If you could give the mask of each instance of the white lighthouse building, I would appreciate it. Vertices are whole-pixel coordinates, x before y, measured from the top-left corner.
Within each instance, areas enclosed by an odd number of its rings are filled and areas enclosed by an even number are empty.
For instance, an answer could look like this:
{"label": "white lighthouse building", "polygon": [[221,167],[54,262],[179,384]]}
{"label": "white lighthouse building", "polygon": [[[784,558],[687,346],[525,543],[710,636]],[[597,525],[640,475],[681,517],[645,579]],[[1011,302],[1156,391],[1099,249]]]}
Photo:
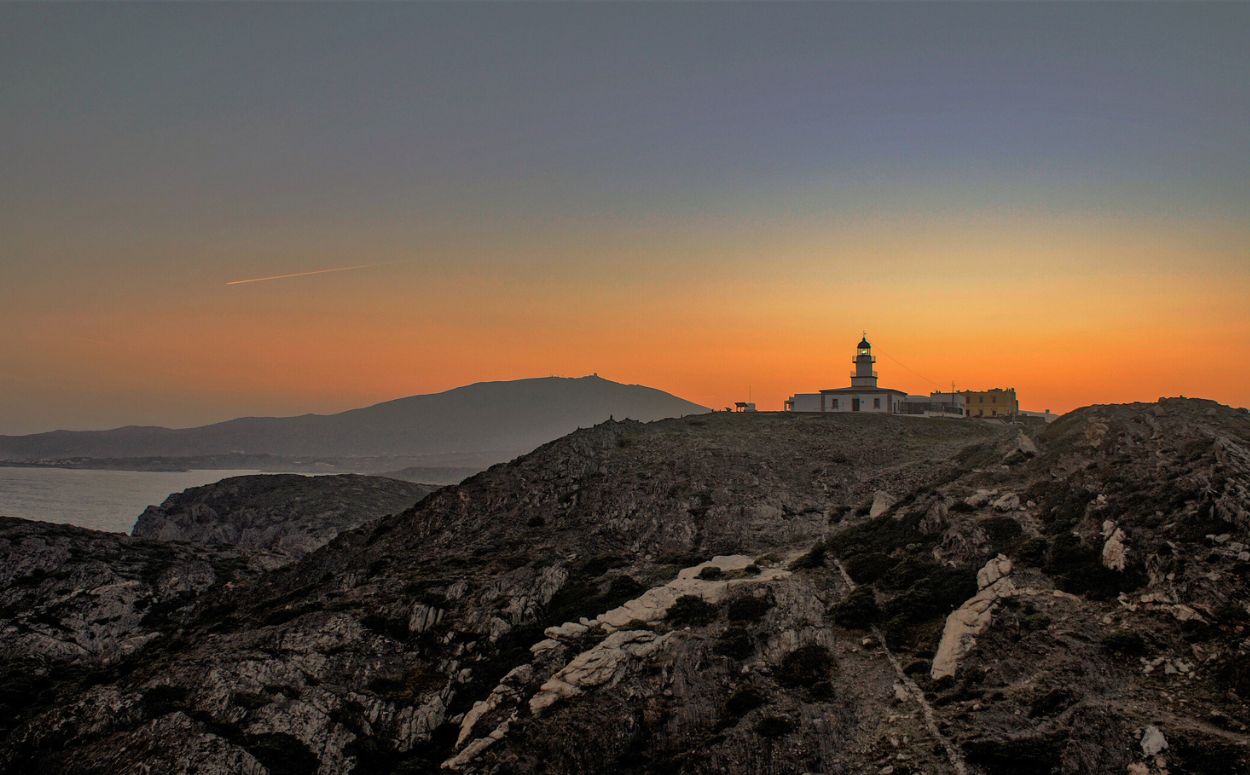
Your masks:
{"label": "white lighthouse building", "polygon": [[800,412],[840,413],[845,412],[896,413],[901,411],[906,392],[879,387],[874,357],[866,333],[856,347],[856,354],[852,361],[856,369],[850,374],[851,385],[847,387],[822,390],[818,393],[794,394],[784,404],[787,411]]}

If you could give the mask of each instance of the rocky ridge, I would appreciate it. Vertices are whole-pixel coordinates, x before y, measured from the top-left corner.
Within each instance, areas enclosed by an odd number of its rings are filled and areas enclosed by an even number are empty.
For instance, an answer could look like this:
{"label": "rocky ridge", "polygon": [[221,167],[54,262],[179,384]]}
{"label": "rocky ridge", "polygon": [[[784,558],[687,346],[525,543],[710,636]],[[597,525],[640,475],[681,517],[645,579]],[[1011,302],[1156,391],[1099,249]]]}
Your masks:
{"label": "rocky ridge", "polygon": [[415,508],[344,533],[321,550],[210,602],[112,673],[62,682],[29,704],[0,745],[0,767],[227,772],[462,771],[1134,773],[1242,772],[1250,768],[1247,589],[1250,578],[1250,422],[1245,413],[1197,400],[1081,409],[1031,436],[996,423],[898,417],[706,416],[653,423],[607,423],[574,434],[426,498]]}
{"label": "rocky ridge", "polygon": [[161,505],[148,507],[139,517],[131,534],[138,537],[203,544],[224,544],[298,559],[328,542],[339,533],[375,519],[408,509],[438,486],[361,475],[304,476],[292,474],[271,474],[233,477],[170,495]]}

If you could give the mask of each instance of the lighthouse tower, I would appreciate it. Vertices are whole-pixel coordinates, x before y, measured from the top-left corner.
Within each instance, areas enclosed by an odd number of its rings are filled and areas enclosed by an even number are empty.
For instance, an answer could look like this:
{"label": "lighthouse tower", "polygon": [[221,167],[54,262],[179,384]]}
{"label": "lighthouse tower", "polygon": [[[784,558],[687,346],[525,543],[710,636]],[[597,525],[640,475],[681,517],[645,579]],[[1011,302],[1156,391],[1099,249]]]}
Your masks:
{"label": "lighthouse tower", "polygon": [[877,388],[877,372],[873,369],[876,359],[871,353],[871,345],[867,339],[865,332],[857,347],[856,355],[853,361],[855,365],[855,371],[851,373],[851,385],[855,388]]}
{"label": "lighthouse tower", "polygon": [[845,412],[898,413],[903,410],[903,401],[908,397],[904,391],[878,387],[878,375],[874,369],[875,359],[865,333],[858,345],[853,360],[856,369],[851,374],[851,387],[824,389],[814,394],[795,394],[786,401],[786,410],[794,412],[840,413]]}

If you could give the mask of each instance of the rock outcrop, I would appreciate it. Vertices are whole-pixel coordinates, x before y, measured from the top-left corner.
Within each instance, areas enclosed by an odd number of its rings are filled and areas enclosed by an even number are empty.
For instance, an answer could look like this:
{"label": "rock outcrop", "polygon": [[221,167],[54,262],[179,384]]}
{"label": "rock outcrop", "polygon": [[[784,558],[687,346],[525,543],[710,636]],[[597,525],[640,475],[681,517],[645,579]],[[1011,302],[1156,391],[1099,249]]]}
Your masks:
{"label": "rock outcrop", "polygon": [[83,677],[114,669],[145,647],[174,633],[203,595],[229,593],[237,584],[256,578],[274,559],[264,554],[247,555],[228,547],[197,547],[167,544],[65,525],[0,517],[0,734],[37,697],[52,687],[72,685]]}
{"label": "rock outcrop", "polygon": [[57,662],[87,661],[105,663],[119,659],[157,637],[163,627],[175,622],[197,596],[209,589],[227,587],[258,576],[272,559],[265,555],[246,555],[223,546],[206,550],[132,538],[66,525],[0,517],[0,652],[8,659],[36,657]]}
{"label": "rock outcrop", "polygon": [[930,670],[931,678],[938,680],[955,675],[960,659],[975,647],[977,637],[985,632],[990,626],[994,608],[1000,601],[1014,594],[1015,588],[1009,576],[1012,570],[1012,562],[1000,554],[985,565],[977,574],[978,593],[948,616]]}
{"label": "rock outcrop", "polygon": [[148,507],[139,517],[131,534],[139,537],[204,544],[224,544],[299,559],[343,532],[375,519],[407,509],[438,487],[386,478],[356,475],[304,476],[290,473],[233,477],[170,495],[161,505]]}

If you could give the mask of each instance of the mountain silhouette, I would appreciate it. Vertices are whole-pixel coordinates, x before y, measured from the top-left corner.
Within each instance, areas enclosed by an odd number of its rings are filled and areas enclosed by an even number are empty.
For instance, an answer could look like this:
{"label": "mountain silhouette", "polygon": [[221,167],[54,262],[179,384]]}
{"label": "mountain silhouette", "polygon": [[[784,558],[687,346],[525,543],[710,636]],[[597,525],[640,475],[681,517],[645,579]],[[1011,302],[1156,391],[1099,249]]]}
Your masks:
{"label": "mountain silhouette", "polygon": [[57,431],[20,436],[0,436],[0,459],[25,462],[76,459],[192,458],[210,456],[271,456],[281,458],[405,458],[434,464],[485,465],[502,461],[580,428],[612,418],[646,421],[705,412],[709,409],[654,388],[617,383],[594,375],[580,378],[551,377],[477,383],[438,393],[411,396],[330,415],[309,414],[291,417],[248,417],[186,429],[131,426],[101,431]]}

